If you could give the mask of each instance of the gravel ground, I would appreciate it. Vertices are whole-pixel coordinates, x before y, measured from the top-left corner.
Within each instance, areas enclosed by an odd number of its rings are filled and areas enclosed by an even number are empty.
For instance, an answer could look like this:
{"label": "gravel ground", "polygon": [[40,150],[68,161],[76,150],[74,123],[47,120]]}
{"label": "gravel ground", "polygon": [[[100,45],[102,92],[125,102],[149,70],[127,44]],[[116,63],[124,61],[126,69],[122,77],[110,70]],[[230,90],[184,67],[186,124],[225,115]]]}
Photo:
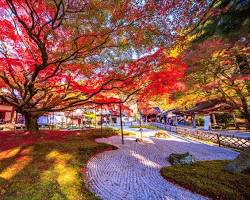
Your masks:
{"label": "gravel ground", "polygon": [[229,159],[235,158],[238,154],[237,152],[227,149],[211,146],[204,144],[185,140],[172,136],[167,139],[159,139],[152,137],[145,138],[143,143],[136,143],[135,138],[125,137],[125,144],[121,145],[121,139],[118,135],[112,137],[99,139],[96,141],[111,144],[118,147],[118,150],[108,151],[97,155],[90,160],[87,165],[87,181],[88,179],[90,189],[98,196],[105,200],[151,200],[170,199],[187,200],[206,199],[206,198],[175,185],[167,181],[161,177],[160,172],[161,168],[170,164],[166,159],[170,153],[183,153],[188,151],[195,156],[197,160],[206,160]]}

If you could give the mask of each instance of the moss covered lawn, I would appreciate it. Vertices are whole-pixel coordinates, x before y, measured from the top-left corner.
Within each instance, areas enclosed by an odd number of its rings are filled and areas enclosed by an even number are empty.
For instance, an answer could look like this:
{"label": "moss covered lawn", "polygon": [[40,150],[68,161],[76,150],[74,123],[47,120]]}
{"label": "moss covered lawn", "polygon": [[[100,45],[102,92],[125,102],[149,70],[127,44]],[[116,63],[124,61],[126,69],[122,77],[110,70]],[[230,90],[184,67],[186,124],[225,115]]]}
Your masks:
{"label": "moss covered lawn", "polygon": [[49,199],[60,200],[96,199],[94,195],[87,189],[84,179],[85,166],[90,157],[101,151],[115,149],[110,145],[97,143],[93,140],[99,137],[108,137],[117,134],[117,131],[109,129],[102,132],[98,129],[94,130],[74,131],[43,131],[32,134],[24,132],[6,133],[0,132],[0,200],[45,200]]}
{"label": "moss covered lawn", "polygon": [[173,166],[162,168],[161,173],[163,177],[172,182],[188,189],[192,191],[209,197],[213,199],[224,200],[250,200],[250,170],[247,170],[242,173],[235,174],[231,174],[225,171],[224,170],[224,166],[231,161],[223,160],[221,161],[217,160],[214,161],[202,161],[198,162],[193,165],[189,166]]}

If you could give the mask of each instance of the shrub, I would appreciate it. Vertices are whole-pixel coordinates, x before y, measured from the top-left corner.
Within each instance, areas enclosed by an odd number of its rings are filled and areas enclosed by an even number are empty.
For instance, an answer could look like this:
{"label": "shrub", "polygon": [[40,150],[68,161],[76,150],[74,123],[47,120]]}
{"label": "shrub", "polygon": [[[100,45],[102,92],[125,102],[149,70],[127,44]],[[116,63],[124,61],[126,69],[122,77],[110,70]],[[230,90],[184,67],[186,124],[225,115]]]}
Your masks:
{"label": "shrub", "polygon": [[[156,130],[159,128],[153,126],[147,125],[142,125],[141,128],[149,129]],[[140,128],[140,126],[138,125],[134,125],[130,126],[130,128]]]}
{"label": "shrub", "polygon": [[156,133],[155,136],[155,137],[160,138],[168,138],[169,136],[170,135],[166,132],[164,131],[160,131]]}

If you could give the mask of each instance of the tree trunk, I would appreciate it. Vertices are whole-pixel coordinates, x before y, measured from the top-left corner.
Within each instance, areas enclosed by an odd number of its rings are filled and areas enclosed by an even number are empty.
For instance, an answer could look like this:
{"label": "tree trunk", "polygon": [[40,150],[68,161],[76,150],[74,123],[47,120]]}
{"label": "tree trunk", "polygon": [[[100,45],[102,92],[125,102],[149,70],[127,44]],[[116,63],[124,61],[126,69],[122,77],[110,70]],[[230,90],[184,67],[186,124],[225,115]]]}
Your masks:
{"label": "tree trunk", "polygon": [[38,117],[36,117],[28,115],[24,115],[25,119],[25,125],[27,130],[33,132],[40,130],[38,129],[38,125],[37,121]]}
{"label": "tree trunk", "polygon": [[244,117],[246,120],[247,126],[246,127],[249,131],[250,129],[250,115],[248,111],[247,113],[243,113]]}
{"label": "tree trunk", "polygon": [[243,116],[246,120],[247,125],[246,126],[247,129],[250,130],[250,112],[249,112],[247,107],[243,107],[243,112],[241,112]]}
{"label": "tree trunk", "polygon": [[241,112],[246,120],[247,120],[247,129],[250,129],[250,112],[248,106],[249,108],[248,103],[246,97],[243,95],[242,94],[240,90],[236,90],[236,94],[237,93],[241,100],[242,106],[242,110]]}
{"label": "tree trunk", "polygon": [[217,125],[216,117],[214,113],[212,113],[212,121],[214,125]]}

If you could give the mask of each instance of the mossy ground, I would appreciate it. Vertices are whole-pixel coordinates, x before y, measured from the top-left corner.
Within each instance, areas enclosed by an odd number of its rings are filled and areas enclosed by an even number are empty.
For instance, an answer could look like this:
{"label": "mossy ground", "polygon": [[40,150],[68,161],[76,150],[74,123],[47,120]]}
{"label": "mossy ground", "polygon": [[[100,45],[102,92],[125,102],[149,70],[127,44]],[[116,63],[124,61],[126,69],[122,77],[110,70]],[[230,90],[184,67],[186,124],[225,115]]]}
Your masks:
{"label": "mossy ground", "polygon": [[213,199],[224,200],[245,200],[250,199],[250,170],[247,170],[242,173],[235,174],[231,174],[225,171],[224,168],[225,165],[231,161],[224,160],[220,161],[216,160],[214,161],[204,161],[198,162],[193,165],[189,166],[173,166],[162,168],[161,173],[163,177],[172,182],[188,189],[192,191],[209,197]]}
{"label": "mossy ground", "polygon": [[0,200],[38,200],[51,199],[60,200],[97,199],[86,187],[84,180],[84,173],[86,164],[90,157],[97,153],[105,150],[115,148],[110,145],[96,143],[93,139],[100,137],[108,137],[117,134],[117,131],[104,129],[102,133],[98,130],[73,131],[43,131],[35,134],[17,133],[0,133]]}

